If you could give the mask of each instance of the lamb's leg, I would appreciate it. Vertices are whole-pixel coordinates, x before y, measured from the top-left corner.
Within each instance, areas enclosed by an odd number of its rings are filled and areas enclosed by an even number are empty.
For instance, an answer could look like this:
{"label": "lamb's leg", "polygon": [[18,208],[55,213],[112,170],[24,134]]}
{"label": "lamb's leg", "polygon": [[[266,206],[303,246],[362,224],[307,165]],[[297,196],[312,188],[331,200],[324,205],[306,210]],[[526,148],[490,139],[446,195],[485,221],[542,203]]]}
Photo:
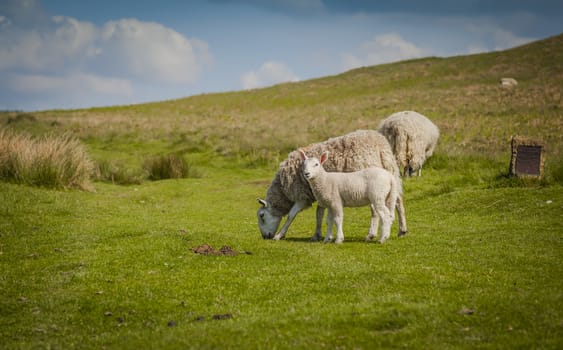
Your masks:
{"label": "lamb's leg", "polygon": [[333,215],[333,211],[330,209],[329,208],[326,220],[327,224],[327,231],[326,236],[324,240],[324,243],[329,243],[332,239],[332,231],[334,223]]}
{"label": "lamb's leg", "polygon": [[403,196],[404,195],[400,194],[397,199],[396,205],[397,215],[398,213],[399,227],[399,231],[398,236],[401,237],[407,234],[407,226],[405,212],[403,200]]}
{"label": "lamb's leg", "polygon": [[273,239],[275,240],[279,240],[284,238],[287,231],[292,222],[295,218],[298,213],[309,206],[310,206],[310,203],[304,202],[305,201],[295,202],[294,204],[290,210],[288,217],[282,228],[279,233],[275,235]]}
{"label": "lamb's leg", "polygon": [[314,235],[311,239],[311,241],[320,241],[322,238],[322,222],[324,214],[325,208],[320,206],[317,206],[316,215],[316,226]]}
{"label": "lamb's leg", "polygon": [[335,243],[339,244],[343,243],[344,239],[343,228],[342,229],[343,223],[343,208],[339,207],[337,208],[333,208],[334,213],[333,218],[334,222],[336,225],[337,231]]}
{"label": "lamb's leg", "polygon": [[370,205],[371,215],[371,219],[370,228],[367,236],[366,237],[366,241],[371,241],[377,234],[378,227],[379,223],[379,217],[377,214],[373,205]]}
{"label": "lamb's leg", "polygon": [[383,203],[377,205],[376,210],[378,215],[379,215],[382,222],[381,236],[379,240],[379,243],[383,243],[388,239],[390,235],[390,231],[392,223],[392,216],[389,210]]}

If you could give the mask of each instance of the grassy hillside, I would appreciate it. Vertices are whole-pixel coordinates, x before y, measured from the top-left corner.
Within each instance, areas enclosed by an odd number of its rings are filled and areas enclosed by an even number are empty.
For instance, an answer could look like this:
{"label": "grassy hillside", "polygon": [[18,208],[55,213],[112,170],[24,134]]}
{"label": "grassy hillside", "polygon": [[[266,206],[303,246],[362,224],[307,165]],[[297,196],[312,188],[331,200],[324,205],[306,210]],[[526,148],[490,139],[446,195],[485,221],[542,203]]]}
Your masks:
{"label": "grassy hillside", "polygon": [[[149,104],[79,110],[0,114],[0,128],[18,132],[77,136],[100,169],[112,172],[111,181],[95,181],[95,192],[50,189],[0,182],[0,349],[187,349],[323,349],[363,349],[386,348],[433,349],[563,348],[563,223],[563,108],[563,35],[502,52],[449,58],[429,58],[353,70],[341,75],[249,91],[204,95]],[[436,153],[425,166],[422,177],[403,181],[409,234],[399,239],[395,222],[391,239],[383,245],[363,242],[369,225],[369,209],[346,209],[344,222],[345,242],[341,245],[308,242],[314,228],[314,210],[305,211],[298,216],[284,241],[261,240],[256,221],[257,197],[263,196],[279,162],[292,148],[360,128],[374,128],[385,115],[410,108],[431,117],[443,132]],[[512,133],[541,138],[548,144],[547,181],[522,181],[506,178]],[[142,167],[170,159],[167,154],[183,155],[190,178],[159,181],[138,181]],[[204,244],[235,251],[238,255],[200,255],[192,250]],[[515,89],[502,89],[498,83],[500,77],[514,77],[519,83]]]}
{"label": "grassy hillside", "polygon": [[[430,117],[442,130],[439,151],[448,155],[467,154],[485,154],[489,157],[504,157],[511,135],[519,134],[543,138],[548,144],[551,159],[560,159],[563,142],[562,92],[563,88],[563,35],[505,51],[448,58],[428,58],[353,70],[336,76],[248,91],[203,95],[171,101],[129,106],[67,111],[50,111],[25,115],[9,114],[1,116],[0,123],[4,124],[11,118],[13,126],[33,129],[37,132],[71,130],[84,140],[98,158],[138,156],[142,153],[169,150],[189,152],[212,150],[223,155],[248,156],[251,161],[260,160],[275,164],[277,159],[296,147],[361,128],[375,128],[381,119],[396,111],[415,110]],[[502,89],[499,84],[500,77],[514,77],[519,83],[515,89]]]}

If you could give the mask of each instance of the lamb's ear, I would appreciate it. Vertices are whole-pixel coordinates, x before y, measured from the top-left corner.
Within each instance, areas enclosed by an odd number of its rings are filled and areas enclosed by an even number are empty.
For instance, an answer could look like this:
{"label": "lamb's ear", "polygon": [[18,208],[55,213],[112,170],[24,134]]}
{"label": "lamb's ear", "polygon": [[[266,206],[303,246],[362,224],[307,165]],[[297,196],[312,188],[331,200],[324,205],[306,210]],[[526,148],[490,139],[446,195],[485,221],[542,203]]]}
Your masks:
{"label": "lamb's ear", "polygon": [[301,155],[301,159],[304,160],[308,159],[307,155],[305,153],[302,149],[299,149],[300,155]]}
{"label": "lamb's ear", "polygon": [[328,151],[324,151],[322,155],[321,154],[320,163],[323,164],[325,163],[328,158],[329,154],[329,152]]}
{"label": "lamb's ear", "polygon": [[268,202],[262,199],[258,198],[257,199],[257,200],[259,203],[260,204],[265,208],[268,206],[267,203]]}

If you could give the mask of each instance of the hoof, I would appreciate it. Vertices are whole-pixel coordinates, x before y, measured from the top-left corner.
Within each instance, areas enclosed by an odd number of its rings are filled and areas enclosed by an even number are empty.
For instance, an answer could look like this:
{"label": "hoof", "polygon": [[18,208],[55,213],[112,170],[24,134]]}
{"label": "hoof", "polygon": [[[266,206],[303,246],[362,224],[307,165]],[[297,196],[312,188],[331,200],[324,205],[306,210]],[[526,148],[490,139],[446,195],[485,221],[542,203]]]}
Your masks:
{"label": "hoof", "polygon": [[399,231],[398,236],[398,237],[402,237],[406,235],[407,233],[407,231]]}
{"label": "hoof", "polygon": [[314,235],[310,240],[312,242],[317,242],[322,240],[324,238],[321,236]]}

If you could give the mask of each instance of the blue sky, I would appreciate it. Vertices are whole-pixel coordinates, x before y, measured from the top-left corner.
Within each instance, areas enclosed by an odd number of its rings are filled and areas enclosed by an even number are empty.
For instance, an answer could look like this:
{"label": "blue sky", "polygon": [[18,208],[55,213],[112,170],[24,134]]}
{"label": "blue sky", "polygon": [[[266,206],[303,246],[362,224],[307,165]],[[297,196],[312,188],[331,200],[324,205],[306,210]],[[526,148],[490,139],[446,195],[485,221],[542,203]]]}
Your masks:
{"label": "blue sky", "polygon": [[395,0],[391,1],[325,0],[172,0],[150,1],[101,0],[91,1],[56,0],[0,0],[0,110],[29,110],[79,108],[156,101],[206,93],[257,88],[283,82],[304,80],[340,73],[353,68],[428,56],[454,56],[505,49],[563,33],[563,0],[457,0]]}

